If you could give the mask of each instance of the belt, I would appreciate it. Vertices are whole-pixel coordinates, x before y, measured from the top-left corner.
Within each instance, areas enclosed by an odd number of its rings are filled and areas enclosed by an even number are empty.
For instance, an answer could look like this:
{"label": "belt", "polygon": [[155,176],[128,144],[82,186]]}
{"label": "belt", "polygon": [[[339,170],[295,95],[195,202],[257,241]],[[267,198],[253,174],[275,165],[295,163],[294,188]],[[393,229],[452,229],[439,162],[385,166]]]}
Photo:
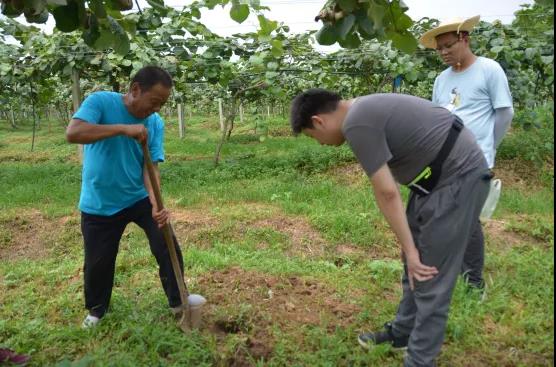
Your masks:
{"label": "belt", "polygon": [[439,181],[442,171],[442,166],[452,150],[460,133],[464,127],[463,122],[458,117],[452,122],[452,126],[444,143],[436,157],[430,164],[426,166],[416,178],[406,185],[407,187],[417,194],[422,196],[430,194]]}

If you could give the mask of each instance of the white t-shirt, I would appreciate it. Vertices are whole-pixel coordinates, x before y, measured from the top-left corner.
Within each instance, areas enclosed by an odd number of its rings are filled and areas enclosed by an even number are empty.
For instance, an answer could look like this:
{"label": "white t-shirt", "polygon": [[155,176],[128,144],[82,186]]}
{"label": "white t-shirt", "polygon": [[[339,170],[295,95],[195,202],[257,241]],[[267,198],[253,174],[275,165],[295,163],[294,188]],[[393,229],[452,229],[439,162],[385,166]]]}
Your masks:
{"label": "white t-shirt", "polygon": [[435,81],[433,92],[433,102],[447,109],[461,118],[466,126],[473,132],[490,168],[494,167],[495,155],[496,153],[494,139],[495,109],[512,107],[512,98],[507,78],[502,68],[496,61],[479,56],[476,61],[467,69],[462,72],[454,72],[451,67],[442,72]]}

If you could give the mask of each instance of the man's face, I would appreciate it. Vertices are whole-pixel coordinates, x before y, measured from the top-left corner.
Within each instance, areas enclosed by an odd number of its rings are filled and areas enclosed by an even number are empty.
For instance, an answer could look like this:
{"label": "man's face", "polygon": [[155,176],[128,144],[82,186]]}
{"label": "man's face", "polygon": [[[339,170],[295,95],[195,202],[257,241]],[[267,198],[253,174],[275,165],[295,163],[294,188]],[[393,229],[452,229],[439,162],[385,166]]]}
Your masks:
{"label": "man's face", "polygon": [[303,134],[317,140],[321,145],[340,146],[346,141],[341,129],[341,123],[335,120],[336,118],[333,112],[332,114],[325,114],[314,116],[312,118],[314,128],[303,129]]}
{"label": "man's face", "polygon": [[436,37],[437,45],[436,51],[445,63],[450,66],[454,66],[461,61],[461,57],[463,53],[467,41],[465,37],[460,34],[459,36],[454,33],[445,33],[447,34],[442,34]]}
{"label": "man's face", "polygon": [[132,106],[132,114],[138,118],[145,118],[156,112],[160,111],[161,107],[165,104],[169,97],[171,92],[171,88],[168,88],[159,83],[155,85],[147,91],[142,91],[138,83],[134,83],[131,88],[131,93],[133,97]]}

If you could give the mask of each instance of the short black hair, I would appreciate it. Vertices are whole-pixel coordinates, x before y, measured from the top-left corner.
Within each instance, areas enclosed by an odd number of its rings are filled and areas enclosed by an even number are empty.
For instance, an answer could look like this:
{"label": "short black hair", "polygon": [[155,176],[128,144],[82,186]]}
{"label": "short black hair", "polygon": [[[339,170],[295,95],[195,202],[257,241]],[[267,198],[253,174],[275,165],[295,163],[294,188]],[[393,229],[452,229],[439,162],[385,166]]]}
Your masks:
{"label": "short black hair", "polygon": [[290,120],[293,133],[296,135],[300,134],[304,129],[309,129],[314,128],[311,117],[318,114],[329,113],[335,111],[342,99],[340,95],[331,91],[323,89],[310,89],[294,97],[291,105]]}
{"label": "short black hair", "polygon": [[173,87],[173,82],[172,78],[169,73],[165,70],[157,66],[146,66],[139,70],[133,77],[131,81],[131,86],[134,83],[138,83],[142,91],[148,91],[157,84],[161,84],[165,87],[169,89]]}

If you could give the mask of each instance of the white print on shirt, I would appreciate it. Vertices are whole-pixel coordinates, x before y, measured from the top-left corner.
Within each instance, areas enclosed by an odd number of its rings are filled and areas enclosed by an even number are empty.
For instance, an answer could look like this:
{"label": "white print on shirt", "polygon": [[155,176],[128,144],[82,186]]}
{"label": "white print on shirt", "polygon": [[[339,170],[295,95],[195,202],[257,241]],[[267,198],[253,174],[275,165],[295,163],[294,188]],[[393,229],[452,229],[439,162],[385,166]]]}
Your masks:
{"label": "white print on shirt", "polygon": [[454,88],[453,88],[450,94],[450,103],[443,108],[445,108],[451,112],[452,112],[461,105],[461,95],[457,88],[458,87]]}

